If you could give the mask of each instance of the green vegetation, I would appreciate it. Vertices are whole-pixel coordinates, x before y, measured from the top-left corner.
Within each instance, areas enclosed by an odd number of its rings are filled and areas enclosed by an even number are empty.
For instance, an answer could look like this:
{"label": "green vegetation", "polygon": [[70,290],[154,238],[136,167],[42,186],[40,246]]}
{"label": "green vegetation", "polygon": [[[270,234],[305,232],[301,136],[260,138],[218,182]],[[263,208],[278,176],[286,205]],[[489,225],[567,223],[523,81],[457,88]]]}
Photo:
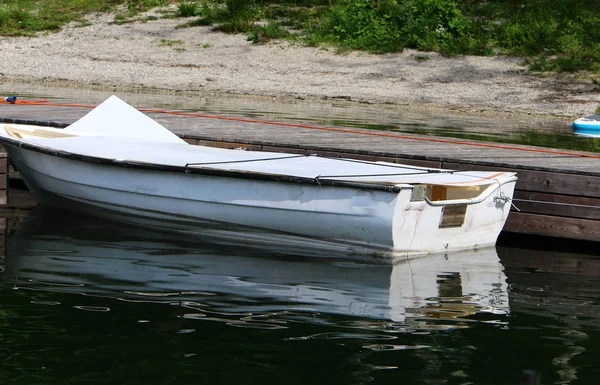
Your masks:
{"label": "green vegetation", "polygon": [[170,47],[174,50],[178,52],[182,52],[186,50],[183,46],[184,43],[180,40],[162,39],[161,38],[159,46],[164,47]]}
{"label": "green vegetation", "polygon": [[440,51],[447,54],[488,54],[492,53],[485,40],[478,39],[478,23],[466,16],[456,3],[443,0],[406,0],[402,1],[382,0],[375,2],[371,0],[340,0],[321,17],[318,24],[310,28],[312,43],[336,42],[340,48],[365,50],[377,53],[398,52],[406,48],[413,48],[424,51]]}
{"label": "green vegetation", "polygon": [[190,17],[199,16],[201,13],[201,11],[198,5],[199,4],[188,2],[179,3],[177,16],[180,17]]}
{"label": "green vegetation", "polygon": [[47,31],[54,32],[59,30],[67,23],[74,21],[83,22],[85,15],[94,12],[103,12],[114,11],[117,7],[125,13],[117,14],[116,22],[124,22],[132,15],[160,6],[175,2],[175,0],[3,0],[0,4],[0,35],[11,36],[32,35],[39,32]]}
{"label": "green vegetation", "polygon": [[419,55],[413,55],[414,58],[419,62],[424,62],[430,60],[430,56],[421,54],[417,54]]}
{"label": "green vegetation", "polygon": [[0,5],[0,35],[26,35],[35,33],[41,31],[57,31],[67,22],[75,20],[81,20],[81,16],[89,12],[96,11],[104,11],[109,9],[110,5],[108,0],[99,0],[95,2],[82,2],[76,3],[72,1],[47,1],[25,0],[4,0]]}
{"label": "green vegetation", "polygon": [[160,46],[167,46],[171,47],[181,45],[183,45],[183,42],[180,40],[160,39]]}
{"label": "green vegetation", "polygon": [[265,26],[254,26],[248,34],[248,41],[252,41],[254,44],[267,42],[273,39],[279,39],[284,38],[289,36],[290,34],[287,29],[275,22],[271,22]]}
{"label": "green vegetation", "polygon": [[448,55],[467,54],[481,55],[504,54],[526,57],[532,69],[572,71],[584,69],[600,71],[600,2],[593,0],[494,0],[483,2],[472,0],[455,1],[441,0],[339,0],[319,18],[317,25],[309,26],[309,39],[315,44],[333,43],[342,49],[360,49],[375,52],[398,52],[408,47],[424,51],[438,51]]}
{"label": "green vegetation", "polygon": [[424,51],[437,51],[449,56],[465,54],[480,55],[511,55],[524,57],[532,70],[545,71],[571,71],[588,70],[600,72],[600,1],[595,0],[295,0],[40,0],[4,0],[0,6],[0,35],[29,35],[42,31],[56,31],[69,21],[82,21],[86,13],[110,10],[117,13],[115,23],[129,22],[139,13],[155,7],[174,6],[163,17],[177,17],[189,19],[180,27],[211,26],[217,30],[230,33],[245,33],[253,43],[263,43],[271,39],[294,38],[305,42],[310,45],[334,47],[339,50],[364,50],[375,53],[398,52],[408,48]]}

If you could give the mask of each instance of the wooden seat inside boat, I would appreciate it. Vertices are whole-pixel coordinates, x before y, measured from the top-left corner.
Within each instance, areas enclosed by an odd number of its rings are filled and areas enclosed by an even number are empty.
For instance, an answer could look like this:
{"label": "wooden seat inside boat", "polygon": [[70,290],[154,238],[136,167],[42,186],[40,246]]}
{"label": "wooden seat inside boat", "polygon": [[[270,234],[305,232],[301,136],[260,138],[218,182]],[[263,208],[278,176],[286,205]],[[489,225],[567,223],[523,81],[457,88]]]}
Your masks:
{"label": "wooden seat inside boat", "polygon": [[58,138],[61,138],[77,136],[72,134],[51,129],[39,128],[28,129],[5,124],[3,127],[6,132],[11,136],[18,139],[22,139],[25,137]]}

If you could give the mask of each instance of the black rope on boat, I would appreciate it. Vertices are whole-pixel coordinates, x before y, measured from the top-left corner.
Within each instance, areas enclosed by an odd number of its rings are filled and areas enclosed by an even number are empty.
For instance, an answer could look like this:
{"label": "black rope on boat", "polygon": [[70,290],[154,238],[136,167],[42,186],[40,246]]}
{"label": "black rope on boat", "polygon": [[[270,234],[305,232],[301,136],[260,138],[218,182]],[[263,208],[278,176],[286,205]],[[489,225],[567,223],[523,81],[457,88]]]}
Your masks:
{"label": "black rope on boat", "polygon": [[314,178],[317,182],[319,179],[336,178],[347,178],[376,177],[399,176],[427,175],[431,173],[425,170],[425,172],[413,173],[402,173],[380,174],[359,174],[337,175],[320,175]]}
{"label": "black rope on boat", "polygon": [[385,167],[396,168],[408,169],[419,170],[425,170],[429,173],[446,173],[451,174],[455,172],[455,170],[432,169],[415,166],[413,166],[402,164],[398,164],[382,163],[378,162],[361,160],[344,158],[336,158],[326,157],[329,159],[334,159],[342,161],[372,165]]}
{"label": "black rope on boat", "polygon": [[277,160],[289,159],[296,158],[305,157],[308,155],[292,155],[290,156],[281,157],[267,158],[252,159],[242,160],[228,161],[208,162],[202,162],[186,163],[185,167],[186,169],[190,166],[197,166],[214,165],[223,164],[244,163]]}

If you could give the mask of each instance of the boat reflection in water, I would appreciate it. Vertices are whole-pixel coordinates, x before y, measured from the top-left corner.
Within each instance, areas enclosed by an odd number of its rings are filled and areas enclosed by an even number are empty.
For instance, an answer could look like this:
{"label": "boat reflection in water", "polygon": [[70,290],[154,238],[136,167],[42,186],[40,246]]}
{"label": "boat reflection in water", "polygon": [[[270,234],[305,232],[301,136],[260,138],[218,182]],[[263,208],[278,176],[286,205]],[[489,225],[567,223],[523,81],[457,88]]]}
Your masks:
{"label": "boat reflection in water", "polygon": [[[387,260],[349,257],[345,250],[320,248],[318,258],[314,258],[315,249],[307,249],[302,245],[284,245],[271,242],[252,241],[248,234],[238,239],[234,233],[227,239],[221,232],[202,237],[132,227],[78,215],[45,210],[36,212],[16,229],[7,241],[4,281],[29,289],[103,296],[131,301],[163,301],[188,308],[185,316],[204,316],[211,312],[245,314],[255,314],[275,311],[328,313],[381,319],[411,324],[419,328],[461,327],[457,321],[462,317],[482,312],[504,315],[509,311],[506,278],[494,248],[473,252],[399,260],[392,264]],[[327,253],[331,258],[321,258]]]}

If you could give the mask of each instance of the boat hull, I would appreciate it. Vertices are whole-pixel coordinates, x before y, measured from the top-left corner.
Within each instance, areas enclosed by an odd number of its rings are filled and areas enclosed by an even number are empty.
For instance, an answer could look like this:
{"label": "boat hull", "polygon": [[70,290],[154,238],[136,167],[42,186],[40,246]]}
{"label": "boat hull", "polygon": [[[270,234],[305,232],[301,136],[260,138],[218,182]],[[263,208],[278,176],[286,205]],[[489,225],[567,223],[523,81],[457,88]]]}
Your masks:
{"label": "boat hull", "polygon": [[14,166],[22,175],[27,185],[41,203],[60,206],[94,215],[147,226],[180,229],[233,225],[370,248],[377,254],[413,255],[479,248],[494,245],[508,215],[510,205],[508,197],[512,197],[515,182],[514,178],[492,185],[480,199],[463,205],[461,225],[441,226],[451,205],[413,199],[413,188],[409,186],[391,190],[329,185],[312,184],[200,174],[134,167],[130,164],[111,164],[91,162],[5,144]]}

